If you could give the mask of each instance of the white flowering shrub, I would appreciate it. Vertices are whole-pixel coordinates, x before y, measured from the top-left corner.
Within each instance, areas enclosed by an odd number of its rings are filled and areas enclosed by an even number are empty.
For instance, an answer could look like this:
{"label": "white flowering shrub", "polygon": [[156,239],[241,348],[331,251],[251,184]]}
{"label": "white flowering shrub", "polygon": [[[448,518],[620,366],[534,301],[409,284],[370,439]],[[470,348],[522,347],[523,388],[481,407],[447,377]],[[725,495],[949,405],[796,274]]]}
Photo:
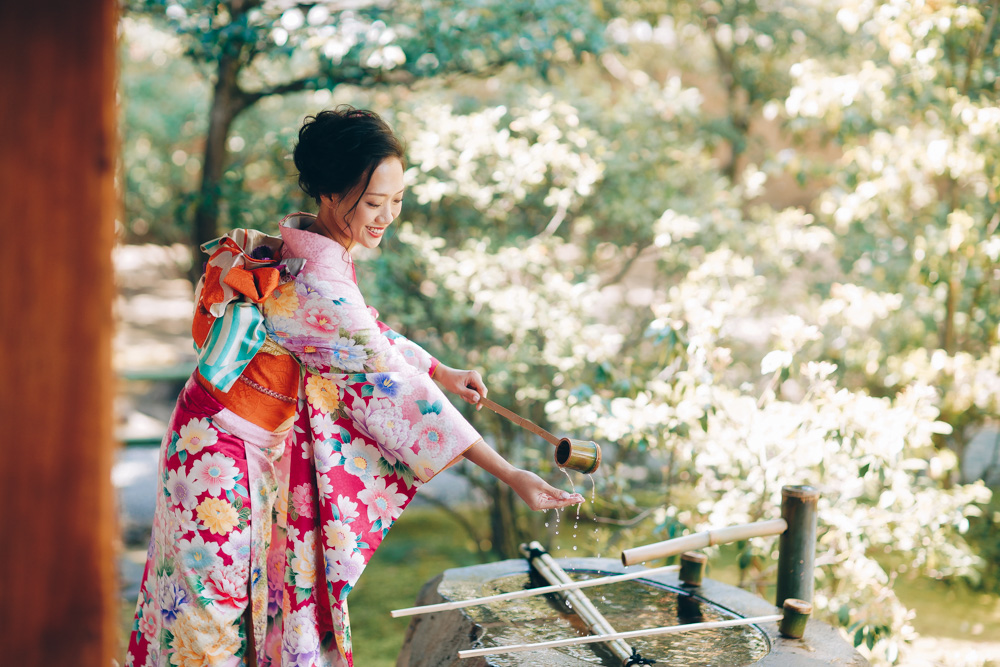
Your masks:
{"label": "white flowering shrub", "polygon": [[[532,153],[510,128],[518,125],[505,108],[462,115],[444,108],[425,122],[447,124],[448,145],[434,145],[428,133],[420,149],[438,153],[434,169],[410,172],[414,189],[427,205],[464,202],[487,220],[549,196],[557,183],[573,196],[562,234],[544,233],[544,225],[506,242],[488,224],[462,242],[446,242],[415,222],[404,225],[398,235],[420,276],[421,294],[437,309],[442,340],[459,344],[469,362],[484,370],[494,398],[561,433],[597,440],[606,448],[597,511],[623,525],[606,531],[602,540],[609,550],[686,532],[778,516],[782,485],[813,484],[821,490],[815,600],[819,616],[836,625],[876,664],[898,663],[915,634],[912,614],[892,591],[900,578],[973,576],[982,562],[962,537],[992,494],[981,484],[955,485],[958,458],[938,440],[950,436],[955,414],[996,414],[997,359],[994,352],[982,357],[906,348],[914,337],[886,330],[886,322],[916,320],[911,293],[853,278],[853,267],[830,267],[828,258],[840,251],[842,236],[825,215],[744,203],[766,186],[769,174],[749,166],[738,188],[710,178],[645,220],[644,281],[621,273],[608,281],[608,257],[627,264],[631,255],[624,243],[588,246],[577,241],[578,224],[604,238],[615,222],[594,215],[623,209],[604,203],[588,208],[588,192],[615,178],[598,147],[631,144],[608,132],[578,145],[558,129],[539,133],[557,143],[552,151]],[[776,539],[748,543],[740,559],[746,583],[763,591],[774,578]],[[545,469],[546,445],[507,433],[494,433],[513,460]],[[587,153],[596,185],[578,186],[559,173],[573,150]],[[582,111],[544,99],[539,104],[563,110],[544,121],[575,128]],[[678,141],[673,149],[697,161],[703,147]],[[518,181],[510,170],[527,151],[532,157]],[[520,529],[538,537],[540,521],[520,521]],[[525,188],[501,189],[500,175]],[[868,390],[871,377],[882,378],[878,394]],[[434,183],[455,180],[446,193]]]}
{"label": "white flowering shrub", "polygon": [[[793,315],[775,318],[759,366],[751,372],[740,368],[725,340],[740,338],[740,323],[752,319],[765,288],[752,260],[721,248],[710,254],[655,305],[642,350],[621,348],[629,333],[615,328],[615,314],[629,305],[608,303],[593,275],[573,273],[573,249],[550,237],[494,250],[480,241],[446,251],[441,242],[407,228],[401,238],[428,258],[430,276],[453,300],[466,301],[508,344],[488,349],[482,364],[499,401],[504,387],[516,388],[518,404],[545,401],[547,418],[556,430],[603,442],[609,459],[599,479],[604,504],[635,512],[651,510],[653,519],[608,538],[610,544],[642,543],[677,533],[777,517],[782,485],[811,483],[820,489],[816,606],[820,617],[850,629],[867,655],[877,662],[894,663],[905,643],[915,637],[911,614],[892,592],[896,579],[915,576],[949,577],[973,573],[979,560],[961,537],[991,494],[982,484],[949,485],[958,459],[935,446],[933,437],[952,429],[939,419],[940,393],[914,370],[908,374],[901,390],[883,398],[839,386],[833,363],[809,361],[802,352],[820,338],[820,327]],[[863,333],[874,325],[870,313],[899,306],[892,299],[846,284],[819,309],[829,318],[840,317]],[[776,539],[751,546],[762,571],[747,573],[750,578],[773,581]],[[578,381],[602,365],[614,369],[604,386],[581,387]],[[654,469],[637,476],[637,463]]]}

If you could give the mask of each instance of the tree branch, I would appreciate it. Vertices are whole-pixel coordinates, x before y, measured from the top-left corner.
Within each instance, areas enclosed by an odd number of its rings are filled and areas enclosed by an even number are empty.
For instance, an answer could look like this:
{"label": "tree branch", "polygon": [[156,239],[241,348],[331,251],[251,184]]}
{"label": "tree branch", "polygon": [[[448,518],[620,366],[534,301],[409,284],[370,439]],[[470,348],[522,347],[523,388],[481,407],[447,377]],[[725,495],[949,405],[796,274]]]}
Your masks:
{"label": "tree branch", "polygon": [[264,97],[268,97],[274,95],[283,95],[306,90],[314,90],[318,88],[319,74],[312,76],[300,78],[265,89],[253,91],[242,91],[242,98],[245,103],[243,108],[251,106]]}
{"label": "tree branch", "polygon": [[547,238],[552,236],[557,230],[566,217],[567,213],[567,205],[560,203],[558,206],[556,211],[552,218],[545,228],[535,238]]}
{"label": "tree branch", "polygon": [[615,519],[597,516],[596,515],[592,518],[595,522],[626,527],[632,526],[637,524],[654,512],[656,508],[648,508],[632,518],[627,520]]}
{"label": "tree branch", "polygon": [[640,242],[631,246],[634,250],[631,256],[627,258],[624,264],[615,275],[604,281],[599,285],[599,289],[603,289],[611,285],[613,285],[621,281],[644,251],[653,245],[652,241]]}
{"label": "tree branch", "polygon": [[[338,72],[335,80],[320,72],[296,79],[264,89],[243,92],[247,107],[266,97],[319,89],[321,86],[331,89],[340,85],[353,85],[361,87],[370,87],[382,85],[389,85],[412,84],[417,77],[407,70],[402,70],[398,73],[394,70],[385,71],[374,69],[358,68],[351,72]],[[410,76],[400,78],[399,74],[405,74]]]}

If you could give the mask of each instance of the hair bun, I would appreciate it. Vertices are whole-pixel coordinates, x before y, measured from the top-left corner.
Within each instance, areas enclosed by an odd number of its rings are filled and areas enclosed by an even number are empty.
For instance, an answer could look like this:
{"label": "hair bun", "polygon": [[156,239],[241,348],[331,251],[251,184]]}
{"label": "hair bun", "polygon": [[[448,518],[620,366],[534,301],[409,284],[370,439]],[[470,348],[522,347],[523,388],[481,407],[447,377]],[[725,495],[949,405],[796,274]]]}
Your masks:
{"label": "hair bun", "polygon": [[404,162],[404,147],[387,123],[375,112],[342,105],[333,110],[324,110],[314,116],[308,116],[299,131],[298,140],[293,153],[294,162],[299,173],[298,179],[301,189],[318,203],[323,195],[346,195],[364,182],[365,189],[374,169],[387,158],[396,158]]}

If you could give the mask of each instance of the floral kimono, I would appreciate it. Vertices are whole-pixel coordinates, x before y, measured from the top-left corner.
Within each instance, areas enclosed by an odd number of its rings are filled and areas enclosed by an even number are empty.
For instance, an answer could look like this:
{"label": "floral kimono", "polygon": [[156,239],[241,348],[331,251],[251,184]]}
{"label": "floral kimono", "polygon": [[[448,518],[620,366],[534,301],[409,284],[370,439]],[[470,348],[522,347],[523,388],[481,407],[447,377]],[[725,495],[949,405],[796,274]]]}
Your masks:
{"label": "floral kimono", "polygon": [[419,486],[454,461],[480,437],[430,378],[437,363],[424,350],[377,321],[377,311],[366,306],[356,281],[352,259],[343,246],[307,229],[314,219],[301,213],[281,222],[282,259],[305,258],[304,267],[294,280],[278,287],[262,305],[269,337],[297,356],[304,369],[300,402],[287,456],[278,465],[279,497],[289,499],[279,506],[273,534],[268,576],[273,606],[262,665],[353,666],[347,598],[362,571]]}
{"label": "floral kimono", "polygon": [[[281,222],[281,240],[239,230],[207,246],[212,255],[193,330],[199,346],[199,370],[181,393],[161,451],[161,480],[151,542],[126,666],[244,666],[253,640],[259,667],[343,667],[353,665],[347,597],[376,549],[419,487],[452,462],[480,437],[430,379],[437,362],[421,348],[377,321],[377,312],[366,306],[355,279],[353,261],[343,246],[307,229],[313,216],[298,213]],[[286,381],[288,352],[303,366],[294,399]],[[283,405],[294,411],[294,427],[281,420]]]}

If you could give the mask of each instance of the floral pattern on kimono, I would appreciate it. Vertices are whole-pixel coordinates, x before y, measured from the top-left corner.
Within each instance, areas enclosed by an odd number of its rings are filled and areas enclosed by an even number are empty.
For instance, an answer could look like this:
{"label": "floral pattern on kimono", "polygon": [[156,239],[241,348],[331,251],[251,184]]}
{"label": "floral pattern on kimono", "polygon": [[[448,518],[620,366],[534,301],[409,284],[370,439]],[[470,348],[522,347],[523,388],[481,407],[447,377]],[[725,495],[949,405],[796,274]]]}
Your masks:
{"label": "floral pattern on kimono", "polygon": [[[264,343],[263,316],[257,315],[260,326],[232,327],[217,345],[210,342],[234,309],[257,313],[255,304],[267,297],[288,271],[270,259],[255,259],[257,254],[273,258],[282,240],[251,230],[237,230],[202,247],[212,255],[199,289],[192,333],[201,357],[214,344],[212,359],[227,360],[227,365],[198,363],[204,374],[192,376],[180,394],[161,446],[158,467],[159,479],[151,538],[126,660],[126,667],[179,666],[183,667],[234,666],[243,664],[251,636],[262,645],[267,622],[267,564],[277,487],[274,464],[281,456],[289,428],[270,430],[248,420],[262,415],[246,415],[246,406],[221,402],[198,379],[231,387],[253,358],[255,366],[281,365],[274,377],[290,374],[293,391],[299,373],[273,354],[257,354],[257,350],[277,348],[273,343]],[[268,411],[276,423],[282,420],[275,401],[257,401],[258,411]],[[243,621],[248,604],[252,610],[252,628]]]}
{"label": "floral pattern on kimono", "polygon": [[376,320],[378,313],[366,305],[356,282],[353,261],[343,246],[307,229],[314,219],[302,213],[282,221],[283,259],[305,258],[304,269],[291,281],[280,285],[261,305],[269,335],[297,357],[304,368],[297,415],[287,454],[277,464],[279,495],[269,563],[269,622],[261,664],[288,667],[343,667],[353,665],[347,598],[375,551],[419,487],[460,456],[481,437],[450,402],[430,377],[436,362],[424,350]]}
{"label": "floral pattern on kimono", "polygon": [[282,454],[284,434],[275,435],[233,414],[191,377],[181,393],[169,423],[160,454],[158,490],[151,538],[126,661],[126,667],[236,667],[243,664],[250,632],[243,620],[251,589],[253,607],[260,611],[258,637],[264,636],[267,589],[263,577],[277,485],[272,463]]}

